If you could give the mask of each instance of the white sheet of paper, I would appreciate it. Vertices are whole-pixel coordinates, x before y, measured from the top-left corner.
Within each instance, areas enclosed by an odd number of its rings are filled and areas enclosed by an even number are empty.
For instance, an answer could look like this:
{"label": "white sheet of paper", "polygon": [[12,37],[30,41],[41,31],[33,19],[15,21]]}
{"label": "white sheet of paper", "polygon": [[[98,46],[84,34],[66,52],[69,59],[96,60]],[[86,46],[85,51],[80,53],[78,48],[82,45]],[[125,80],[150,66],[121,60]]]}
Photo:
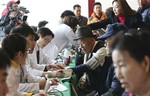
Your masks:
{"label": "white sheet of paper", "polygon": [[[48,90],[48,93],[50,91],[50,92],[57,92],[57,90],[61,91],[61,92],[67,90],[67,87],[62,84],[59,83],[58,85],[53,85],[53,86],[50,86],[49,90]],[[56,89],[56,90],[53,90],[53,89]],[[52,91],[51,91],[52,90]]]}

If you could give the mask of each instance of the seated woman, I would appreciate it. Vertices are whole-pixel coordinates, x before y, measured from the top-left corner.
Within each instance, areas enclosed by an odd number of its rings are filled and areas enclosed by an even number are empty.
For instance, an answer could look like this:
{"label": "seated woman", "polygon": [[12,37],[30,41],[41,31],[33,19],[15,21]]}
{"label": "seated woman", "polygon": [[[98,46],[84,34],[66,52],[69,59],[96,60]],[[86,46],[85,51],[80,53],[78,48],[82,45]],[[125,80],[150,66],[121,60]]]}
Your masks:
{"label": "seated woman", "polygon": [[[112,54],[115,70],[117,78],[119,79],[121,83],[123,88],[125,88],[127,92],[131,92],[133,94],[137,96],[150,96],[150,42],[150,35],[149,31],[143,30],[141,30],[133,32],[133,30],[131,31],[128,32],[130,33],[126,33],[122,35],[117,36],[113,42],[112,45],[113,52]],[[129,93],[128,95],[125,96],[129,96]]]}
{"label": "seated woman", "polygon": [[[31,56],[29,57],[31,58],[32,56],[32,60],[31,65],[34,61],[35,64],[46,65],[52,64],[50,65],[52,66],[46,66],[45,70],[44,68],[44,73],[46,73],[42,75],[45,76],[45,74],[47,74],[51,76],[59,76],[55,74],[57,74],[57,71],[48,71],[50,68],[50,70],[54,68],[60,69],[64,69],[63,65],[59,64],[55,64],[56,61],[51,59],[45,54],[44,55],[43,49],[47,44],[51,42],[51,41],[54,37],[54,35],[52,31],[48,28],[44,27],[41,28],[37,31],[39,38],[36,43],[34,48],[33,53],[27,55]],[[32,67],[31,70],[28,70],[31,74],[35,76],[35,75],[37,76],[41,76],[39,75],[34,74],[33,69]]]}
{"label": "seated woman", "polygon": [[[9,56],[10,56],[11,60],[11,66],[8,71],[8,76],[6,81],[7,81],[9,91],[7,95],[8,96],[24,96],[26,95],[31,96],[32,94],[30,93],[22,92],[18,90],[19,86],[19,83],[22,82],[27,82],[26,85],[30,85],[30,87],[28,87],[30,90],[35,88],[36,86],[39,89],[43,89],[45,85],[46,81],[45,78],[36,78],[30,75],[26,70],[25,66],[25,62],[27,55],[28,51],[29,52],[28,48],[28,44],[26,39],[20,35],[18,34],[13,34],[11,35],[10,35],[5,38],[4,39],[2,43],[2,46]],[[54,82],[51,83],[56,83],[54,79]],[[32,92],[31,90],[30,92]],[[31,83],[28,83],[29,82]]]}

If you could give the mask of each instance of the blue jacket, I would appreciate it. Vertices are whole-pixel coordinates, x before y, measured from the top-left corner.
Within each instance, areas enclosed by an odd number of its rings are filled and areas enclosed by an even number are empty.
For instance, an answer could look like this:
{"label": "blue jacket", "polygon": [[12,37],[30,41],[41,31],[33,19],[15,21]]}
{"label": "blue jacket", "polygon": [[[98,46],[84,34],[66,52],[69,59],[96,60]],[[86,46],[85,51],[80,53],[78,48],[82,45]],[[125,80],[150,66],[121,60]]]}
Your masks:
{"label": "blue jacket", "polygon": [[142,21],[147,25],[150,27],[150,4],[146,5],[145,5],[139,8],[137,12],[141,14],[142,16]]}
{"label": "blue jacket", "polygon": [[121,88],[121,84],[117,78],[116,79],[115,70],[113,64],[111,64],[108,71],[106,82],[106,88],[108,91],[102,95],[105,96],[110,96],[110,94],[113,94],[113,96],[121,96],[124,91],[124,90],[125,89]]}

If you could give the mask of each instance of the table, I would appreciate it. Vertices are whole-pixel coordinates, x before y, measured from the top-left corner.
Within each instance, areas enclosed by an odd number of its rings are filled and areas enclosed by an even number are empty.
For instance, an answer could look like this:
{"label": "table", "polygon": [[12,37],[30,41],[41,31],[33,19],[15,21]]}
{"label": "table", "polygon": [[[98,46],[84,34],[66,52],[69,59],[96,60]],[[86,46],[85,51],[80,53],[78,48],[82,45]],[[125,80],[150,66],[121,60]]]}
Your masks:
{"label": "table", "polygon": [[[72,96],[71,93],[71,88],[70,83],[66,82],[62,83],[67,87],[67,90],[62,92],[63,93],[57,92],[51,92],[50,91],[49,96],[55,95],[54,96]],[[62,94],[63,94],[64,95],[62,95]]]}
{"label": "table", "polygon": [[[50,96],[75,96],[73,90],[72,90],[72,85],[75,85],[73,83],[75,83],[76,80],[76,76],[74,75],[71,77],[71,80],[68,80],[72,82],[72,84],[67,81],[66,82],[62,82],[67,87],[67,90],[62,92],[62,94],[60,92],[51,92],[51,93],[49,93]],[[70,69],[71,67],[75,67],[75,59],[74,59],[70,62],[69,66],[70,66]],[[63,94],[63,95],[62,95]]]}

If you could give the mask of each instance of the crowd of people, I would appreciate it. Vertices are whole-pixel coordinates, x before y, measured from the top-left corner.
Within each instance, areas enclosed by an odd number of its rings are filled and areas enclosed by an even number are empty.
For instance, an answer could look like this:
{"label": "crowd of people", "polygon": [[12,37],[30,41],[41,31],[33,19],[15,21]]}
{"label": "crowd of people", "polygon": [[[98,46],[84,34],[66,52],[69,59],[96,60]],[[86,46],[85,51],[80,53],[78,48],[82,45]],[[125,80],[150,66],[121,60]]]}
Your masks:
{"label": "crowd of people", "polygon": [[[108,9],[105,11],[102,10],[102,4],[99,2],[95,2],[93,6],[93,12],[89,18],[81,15],[81,7],[79,4],[75,4],[72,11],[70,10],[65,10],[60,16],[61,20],[61,24],[57,26],[55,30],[51,30],[47,27],[45,27],[48,22],[47,20],[42,20],[35,26],[31,26],[27,22],[27,16],[24,14],[28,14],[30,12],[24,8],[19,8],[20,0],[12,0],[8,2],[6,9],[2,12],[2,16],[0,20],[0,34],[3,32],[4,39],[2,41],[0,51],[0,96],[47,96],[47,92],[43,91],[45,87],[47,82],[49,82],[50,86],[59,84],[60,81],[56,78],[47,79],[47,76],[52,77],[64,77],[65,75],[64,70],[70,70],[71,74],[77,74],[77,83],[74,87],[76,92],[78,96],[150,96],[150,27],[150,0],[137,0],[139,7],[137,11],[132,9],[132,5],[131,7],[126,0],[112,0],[112,7],[108,6]],[[57,61],[60,52],[62,52],[65,48],[69,51],[72,50],[76,50],[75,63],[76,66],[71,68],[65,69],[65,64],[61,64]]]}

